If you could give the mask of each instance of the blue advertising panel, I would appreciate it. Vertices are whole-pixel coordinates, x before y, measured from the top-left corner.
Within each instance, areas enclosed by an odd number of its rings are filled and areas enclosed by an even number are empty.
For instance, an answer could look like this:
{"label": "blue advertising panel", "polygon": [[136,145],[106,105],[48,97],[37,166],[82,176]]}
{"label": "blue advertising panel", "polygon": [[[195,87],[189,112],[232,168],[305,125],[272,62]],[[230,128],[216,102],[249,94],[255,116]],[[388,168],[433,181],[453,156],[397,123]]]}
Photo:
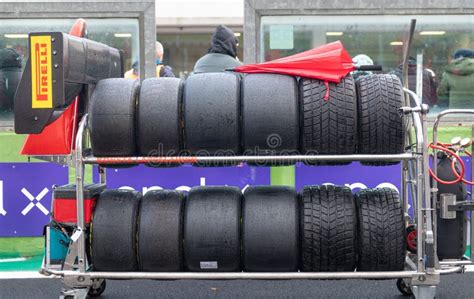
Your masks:
{"label": "blue advertising panel", "polygon": [[49,221],[49,214],[51,205],[52,191],[52,185],[66,184],[68,180],[68,172],[67,168],[59,165],[48,163],[0,163],[0,237],[29,236],[38,236],[42,235],[43,226]]}
{"label": "blue advertising panel", "polygon": [[[146,193],[146,191],[156,189],[175,189],[185,191],[189,191],[190,187],[209,185],[223,185],[236,186],[242,189],[250,185],[270,185],[270,169],[267,167],[251,167],[244,165],[233,167],[194,167],[187,165],[179,167],[161,168],[153,168],[142,165],[131,168],[107,169],[107,187],[112,189],[117,188],[129,188]],[[94,174],[94,181],[98,179],[96,171]]]}

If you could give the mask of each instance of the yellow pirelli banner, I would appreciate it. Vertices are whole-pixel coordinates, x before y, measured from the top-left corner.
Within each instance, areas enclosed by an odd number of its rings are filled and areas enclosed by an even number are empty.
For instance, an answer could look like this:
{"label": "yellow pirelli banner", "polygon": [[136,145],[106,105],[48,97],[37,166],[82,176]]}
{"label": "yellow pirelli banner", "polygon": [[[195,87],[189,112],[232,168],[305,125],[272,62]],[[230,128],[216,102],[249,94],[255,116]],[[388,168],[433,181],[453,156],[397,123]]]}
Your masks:
{"label": "yellow pirelli banner", "polygon": [[52,96],[52,77],[51,44],[51,36],[30,36],[30,53],[32,84],[32,109],[51,108],[53,107]]}

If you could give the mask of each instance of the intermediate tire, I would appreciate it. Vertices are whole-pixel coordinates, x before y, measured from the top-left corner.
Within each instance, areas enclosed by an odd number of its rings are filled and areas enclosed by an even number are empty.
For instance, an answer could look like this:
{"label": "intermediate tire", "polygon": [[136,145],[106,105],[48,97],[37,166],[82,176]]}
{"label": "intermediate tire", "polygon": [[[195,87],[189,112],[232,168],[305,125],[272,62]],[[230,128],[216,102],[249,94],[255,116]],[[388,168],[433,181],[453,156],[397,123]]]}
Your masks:
{"label": "intermediate tire", "polygon": [[[182,93],[182,87],[181,80],[176,78],[150,78],[144,80],[141,85],[140,94],[138,103],[137,122],[137,135],[138,151],[141,156],[164,156],[168,157],[177,156],[182,148],[182,131],[180,125],[180,113]],[[150,166],[160,166],[158,163]]]}
{"label": "intermediate tire", "polygon": [[400,271],[404,269],[406,253],[406,233],[404,219],[404,214],[397,191],[389,188],[381,188],[377,189],[362,189],[356,196],[356,203],[358,215],[358,271]]}
{"label": "intermediate tire", "polygon": [[[356,82],[358,102],[359,124],[359,136],[358,149],[360,154],[399,154],[404,152],[404,139],[405,133],[403,119],[398,109],[403,105],[403,90],[401,82],[397,76],[389,74],[373,74],[360,77]],[[376,162],[361,162],[365,165],[378,166],[398,164],[400,162]]]}
{"label": "intermediate tire", "polygon": [[[300,113],[302,121],[302,153],[308,154],[348,155],[356,153],[357,133],[357,102],[354,79],[350,76],[342,79],[339,84],[329,83],[327,87],[324,81],[311,79],[301,78],[299,82],[300,108]],[[349,164],[352,162],[318,162],[305,164],[332,165],[342,165]],[[325,99],[327,93],[329,97]]]}
{"label": "intermediate tire", "polygon": [[139,270],[156,272],[165,271],[171,272],[182,270],[183,262],[183,217],[185,197],[183,193],[177,191],[161,190],[153,190],[146,193],[143,197],[140,207],[138,227],[138,252]]}
{"label": "intermediate tire", "polygon": [[187,270],[195,272],[224,272],[241,271],[240,225],[241,219],[241,190],[235,187],[226,187],[208,186],[206,187],[195,187],[190,190],[186,203],[184,221],[184,257]]}
{"label": "intermediate tire", "polygon": [[[191,155],[206,156],[233,156],[241,154],[240,123],[240,80],[239,76],[233,73],[204,73],[191,75],[186,81],[184,96],[184,109],[185,145],[187,150]],[[208,165],[217,165],[213,163]]]}
{"label": "intermediate tire", "polygon": [[92,222],[91,233],[91,253],[94,270],[99,271],[137,271],[137,250],[136,246],[137,228],[138,212],[141,196],[139,192],[127,190],[107,190],[101,193],[96,205]]}
{"label": "intermediate tire", "polygon": [[258,186],[254,187],[248,187],[244,193],[243,214],[242,222],[243,226],[242,237],[243,259],[244,271],[255,272],[289,272],[298,270],[299,238],[299,215],[298,196],[295,190],[290,187],[278,186]]}
{"label": "intermediate tire", "polygon": [[300,271],[306,271],[323,272],[354,271],[356,264],[357,238],[357,216],[354,199],[350,188],[337,186],[327,185],[329,186],[308,186],[303,189],[300,208],[301,216],[301,220]]}
{"label": "intermediate tire", "polygon": [[[242,80],[242,135],[245,155],[259,155],[263,156],[274,155],[290,155],[299,153],[299,138],[300,134],[299,123],[299,111],[298,90],[296,79],[290,76],[273,74],[248,74]],[[281,163],[277,162],[269,163],[260,162],[250,164],[263,165],[280,165],[289,163]]]}
{"label": "intermediate tire", "polygon": [[109,79],[100,80],[92,93],[90,101],[90,123],[89,128],[93,154],[98,157],[109,156],[132,156],[136,154],[135,113],[140,85],[139,80],[132,80],[121,78],[113,78]]}

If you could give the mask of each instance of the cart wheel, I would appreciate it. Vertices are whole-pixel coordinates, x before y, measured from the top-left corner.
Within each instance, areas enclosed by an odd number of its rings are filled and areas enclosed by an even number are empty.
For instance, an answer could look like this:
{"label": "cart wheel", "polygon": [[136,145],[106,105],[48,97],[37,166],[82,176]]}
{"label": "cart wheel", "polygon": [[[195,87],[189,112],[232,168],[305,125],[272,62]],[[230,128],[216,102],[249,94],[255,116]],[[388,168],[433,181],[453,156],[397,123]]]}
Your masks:
{"label": "cart wheel", "polygon": [[416,227],[413,225],[411,225],[406,228],[407,236],[406,241],[407,239],[407,250],[412,253],[416,254],[417,252],[417,234]]}
{"label": "cart wheel", "polygon": [[405,281],[405,279],[399,278],[397,281],[396,285],[398,289],[403,296],[407,296],[408,297],[413,296],[413,293],[410,284]]}
{"label": "cart wheel", "polygon": [[94,280],[93,284],[89,289],[88,293],[88,297],[98,297],[105,291],[106,287],[106,280],[104,279],[97,279],[99,280]]}

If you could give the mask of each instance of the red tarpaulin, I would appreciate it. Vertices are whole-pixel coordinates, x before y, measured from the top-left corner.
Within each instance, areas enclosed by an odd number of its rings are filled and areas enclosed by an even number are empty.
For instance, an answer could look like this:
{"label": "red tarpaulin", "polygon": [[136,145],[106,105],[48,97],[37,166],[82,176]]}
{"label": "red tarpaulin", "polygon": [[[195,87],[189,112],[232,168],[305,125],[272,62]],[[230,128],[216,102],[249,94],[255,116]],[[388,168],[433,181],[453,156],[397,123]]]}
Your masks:
{"label": "red tarpaulin", "polygon": [[247,73],[276,73],[317,79],[329,82],[339,83],[341,79],[348,75],[352,71],[356,69],[349,54],[344,48],[340,41],[336,41],[301,53],[275,60],[257,64],[253,64],[240,66],[234,69],[236,72]]}

